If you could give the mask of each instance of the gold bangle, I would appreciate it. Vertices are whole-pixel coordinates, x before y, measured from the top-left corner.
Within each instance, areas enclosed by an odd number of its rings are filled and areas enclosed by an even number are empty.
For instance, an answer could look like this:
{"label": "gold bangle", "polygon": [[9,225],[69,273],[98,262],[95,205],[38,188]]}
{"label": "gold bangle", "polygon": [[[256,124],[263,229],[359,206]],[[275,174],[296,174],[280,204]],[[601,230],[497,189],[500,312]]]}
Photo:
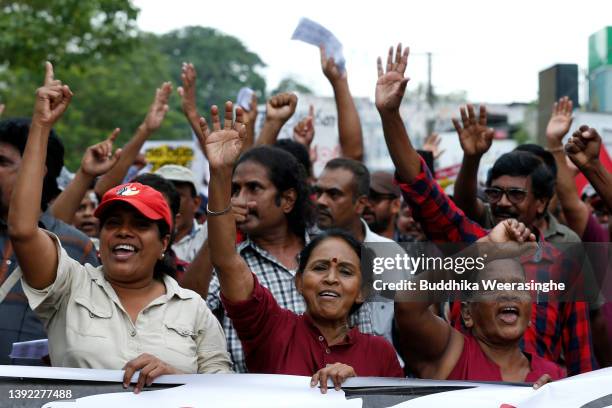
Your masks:
{"label": "gold bangle", "polygon": [[207,215],[212,216],[218,216],[223,215],[230,211],[232,207],[231,201],[230,204],[224,209],[222,211],[216,212],[210,210],[207,203],[206,210]]}

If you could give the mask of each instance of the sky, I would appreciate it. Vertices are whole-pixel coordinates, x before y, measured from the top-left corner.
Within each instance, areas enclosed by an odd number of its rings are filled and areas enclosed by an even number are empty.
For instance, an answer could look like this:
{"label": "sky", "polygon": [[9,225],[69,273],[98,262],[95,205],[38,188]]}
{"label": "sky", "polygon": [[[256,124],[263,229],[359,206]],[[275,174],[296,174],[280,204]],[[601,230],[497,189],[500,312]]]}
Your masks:
{"label": "sky", "polygon": [[[435,92],[443,94],[466,91],[470,101],[494,103],[529,102],[538,99],[538,72],[557,63],[578,63],[581,79],[586,76],[589,36],[612,23],[612,0],[516,0],[510,1],[452,0],[371,0],[367,1],[313,0],[304,1],[238,0],[212,2],[199,0],[132,0],[141,9],[137,24],[141,30],[162,34],[191,24],[211,27],[240,39],[246,47],[260,56],[267,66],[261,72],[267,80],[268,91],[276,87],[282,78],[289,76],[310,87],[317,95],[332,96],[332,89],[321,71],[318,48],[290,39],[301,17],[308,17],[331,30],[343,44],[352,96],[373,98],[376,79],[376,57],[386,55],[389,46],[401,42],[412,50],[406,74],[411,78],[408,93],[427,80],[427,51],[432,53],[432,80]],[[580,100],[586,99],[584,83],[580,89]]]}

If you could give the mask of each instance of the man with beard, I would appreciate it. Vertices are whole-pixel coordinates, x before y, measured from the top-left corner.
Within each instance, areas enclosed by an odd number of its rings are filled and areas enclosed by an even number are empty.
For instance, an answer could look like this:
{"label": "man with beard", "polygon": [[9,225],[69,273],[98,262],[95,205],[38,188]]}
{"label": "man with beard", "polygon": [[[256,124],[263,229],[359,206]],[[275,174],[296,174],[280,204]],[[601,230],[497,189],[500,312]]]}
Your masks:
{"label": "man with beard", "polygon": [[[421,224],[428,238],[432,241],[441,243],[454,242],[472,243],[487,234],[486,230],[469,219],[441,189],[412,145],[399,110],[408,80],[404,75],[408,58],[408,49],[403,49],[400,43],[394,55],[392,47],[388,55],[386,69],[383,69],[382,60],[378,58],[378,77],[375,102],[382,120],[385,141],[396,169],[396,177],[404,198],[410,203],[414,211],[414,216]],[[523,350],[537,354],[551,361],[564,363],[570,375],[592,370],[596,365],[594,360],[587,303],[578,301],[541,300],[534,303],[532,308],[531,323],[524,335]],[[493,211],[498,220],[515,217],[531,229],[537,217],[544,213],[554,188],[554,177],[544,163],[531,153],[516,151],[501,156],[494,165],[489,178],[487,196],[494,204]],[[527,278],[542,281],[565,274],[568,265],[572,260],[562,256],[552,245],[548,244],[536,229],[541,242],[540,249],[528,262],[523,263]],[[492,137],[492,129],[486,128],[486,113],[477,118],[472,110],[469,115],[462,111],[463,125],[480,126],[475,144],[488,143]],[[457,322],[461,314],[459,303],[459,310],[453,310],[453,321]],[[455,120],[455,126],[461,134],[459,123]]]}
{"label": "man with beard", "polygon": [[401,197],[399,188],[393,184],[393,177],[391,173],[382,171],[378,171],[371,174],[370,182],[369,203],[365,208],[363,212],[363,218],[373,232],[389,239],[394,239],[396,221],[400,211],[401,201]]}
{"label": "man with beard", "polygon": [[[505,154],[497,159],[487,179],[485,193],[488,202],[484,203],[478,199],[475,193],[478,168],[481,156],[490,148],[492,137],[492,130],[486,128],[487,116],[486,108],[481,106],[478,118],[472,105],[467,105],[467,109],[461,108],[462,125],[458,120],[453,120],[464,154],[462,165],[456,181],[454,199],[459,207],[471,218],[488,230],[504,219],[517,218],[534,231],[540,231],[543,239],[560,247],[565,251],[574,244],[577,249],[583,242],[576,232],[560,222],[549,210],[549,203],[558,197],[562,205],[566,203],[565,183],[572,178],[565,170],[566,165],[564,152],[559,147],[560,141],[567,132],[571,123],[571,106],[562,114],[554,111],[546,131],[549,146],[548,151],[539,145],[531,144],[520,144],[513,152]],[[595,349],[601,364],[609,364],[610,349],[606,326],[600,310],[604,302],[603,297],[594,295],[589,298],[589,307],[593,338]],[[581,268],[586,288],[597,288],[601,285],[594,273],[592,260],[586,259]],[[573,207],[567,214],[570,221],[579,212]],[[584,225],[589,217],[588,211],[584,210]],[[569,100],[562,98],[559,103],[567,105]],[[575,255],[583,259],[585,253]],[[562,125],[555,124],[560,120],[564,121]],[[551,144],[550,140],[556,140],[556,144]],[[555,190],[560,192],[555,197]],[[531,154],[531,158],[523,153]]]}

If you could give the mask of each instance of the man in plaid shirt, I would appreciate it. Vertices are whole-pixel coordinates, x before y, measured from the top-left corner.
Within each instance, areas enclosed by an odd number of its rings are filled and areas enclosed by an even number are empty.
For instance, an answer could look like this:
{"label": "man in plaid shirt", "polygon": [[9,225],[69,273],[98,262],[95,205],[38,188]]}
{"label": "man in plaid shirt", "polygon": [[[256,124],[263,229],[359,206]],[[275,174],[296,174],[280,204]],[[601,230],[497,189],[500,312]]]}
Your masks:
{"label": "man in plaid shirt", "polygon": [[[280,149],[267,146],[262,146],[251,149],[242,155],[235,168],[232,180],[233,188],[232,206],[242,208],[243,215],[239,217],[237,224],[240,230],[246,234],[246,239],[238,245],[237,249],[261,284],[269,289],[281,307],[300,313],[305,312],[305,302],[295,286],[294,279],[298,265],[297,256],[309,240],[307,232],[308,227],[312,226],[314,213],[308,192],[304,174],[295,158],[290,154]],[[224,313],[222,323],[236,372],[247,372],[241,343],[230,319]],[[351,324],[358,325],[361,332],[371,333],[370,307],[366,302],[352,318]],[[214,275],[211,281],[206,302],[213,311],[221,309],[219,279]]]}
{"label": "man in plaid shirt", "polygon": [[[441,189],[412,145],[399,112],[399,108],[408,79],[404,77],[408,55],[408,49],[403,50],[399,44],[394,58],[390,49],[385,73],[380,59],[378,65],[379,77],[376,88],[376,105],[381,116],[386,143],[396,169],[396,178],[405,200],[410,203],[414,213],[414,218],[419,220],[428,238],[435,242],[461,242],[470,243],[487,234],[486,230],[467,218],[464,214]],[[588,304],[584,302],[550,302],[535,302],[532,312],[531,325],[524,336],[524,349],[556,362],[563,357],[569,375],[589,371],[595,368],[590,329]],[[562,272],[563,259],[555,254],[552,247],[544,245],[540,261],[527,262],[524,266],[528,277],[540,280]],[[522,188],[514,188],[514,193],[523,189],[531,204],[524,207],[523,212],[543,210],[544,204],[533,196],[531,177],[504,176],[499,178],[510,184],[522,182]],[[503,185],[498,187],[501,191],[501,198],[510,201],[512,187]],[[531,227],[532,222],[521,220]]]}

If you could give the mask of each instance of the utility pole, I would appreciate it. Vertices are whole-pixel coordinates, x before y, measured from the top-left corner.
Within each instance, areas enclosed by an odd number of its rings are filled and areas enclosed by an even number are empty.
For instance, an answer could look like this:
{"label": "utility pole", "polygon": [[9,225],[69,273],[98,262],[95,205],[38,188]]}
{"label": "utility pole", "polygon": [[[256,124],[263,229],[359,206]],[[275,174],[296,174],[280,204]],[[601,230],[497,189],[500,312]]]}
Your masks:
{"label": "utility pole", "polygon": [[432,82],[432,53],[427,51],[427,76],[428,80],[427,85],[427,92],[426,96],[429,109],[429,117],[426,122],[426,137],[432,134],[434,130],[435,120],[433,117],[434,99],[433,87]]}

